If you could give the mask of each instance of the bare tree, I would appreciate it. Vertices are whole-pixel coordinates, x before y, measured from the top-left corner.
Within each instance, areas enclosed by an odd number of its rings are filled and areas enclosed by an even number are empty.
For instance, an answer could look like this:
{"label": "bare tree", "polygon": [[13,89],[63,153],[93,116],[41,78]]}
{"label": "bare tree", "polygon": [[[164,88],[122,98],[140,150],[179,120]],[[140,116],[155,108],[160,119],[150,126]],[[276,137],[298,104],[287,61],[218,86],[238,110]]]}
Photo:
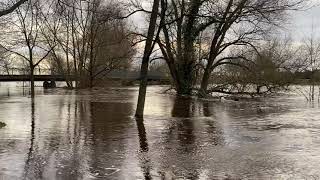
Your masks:
{"label": "bare tree", "polygon": [[20,0],[18,1],[12,5],[11,5],[7,8],[3,10],[0,11],[0,17],[11,13],[21,5],[27,1],[29,0]]}
{"label": "bare tree", "polygon": [[51,60],[57,61],[51,65],[56,65],[60,73],[66,77],[68,86],[72,87],[73,85],[69,77],[77,77],[76,84],[77,87],[93,87],[99,80],[104,78],[108,73],[115,70],[124,68],[129,66],[131,57],[134,53],[134,49],[131,45],[131,40],[129,36],[127,26],[125,21],[117,18],[121,16],[122,10],[117,3],[107,2],[99,0],[93,0],[82,2],[71,0],[60,0],[54,1],[50,7],[51,11],[45,11],[49,13],[43,13],[43,21],[47,28],[42,32],[47,42],[51,46],[56,44],[51,42],[56,42],[59,44],[51,51]]}
{"label": "bare tree", "polygon": [[215,92],[219,92],[233,94],[245,94],[258,95],[275,92],[279,90],[287,89],[295,81],[294,76],[294,72],[299,68],[296,63],[298,48],[295,47],[290,39],[286,39],[282,40],[278,39],[273,39],[260,45],[258,52],[254,51],[249,51],[246,49],[233,49],[232,54],[228,55],[233,57],[242,56],[237,60],[239,64],[235,66],[231,64],[225,64],[212,73],[214,77],[210,83],[216,85],[208,89],[208,93]]}
{"label": "bare tree", "polygon": [[93,87],[98,79],[102,79],[110,72],[116,70],[122,69],[126,69],[130,67],[131,58],[135,51],[131,44],[130,36],[128,36],[129,32],[125,21],[118,18],[122,16],[122,10],[116,6],[119,4],[109,3],[106,5],[101,5],[96,1],[96,5],[92,7],[92,13],[90,22],[90,26],[88,34],[88,61],[89,62],[85,63],[87,74],[86,76],[89,78],[89,87]]}
{"label": "bare tree", "polygon": [[[0,17],[4,16],[11,13],[21,5],[27,1],[29,0],[20,0],[16,2],[8,7],[7,7],[3,10],[0,11]],[[8,75],[10,74],[10,67],[9,67],[12,63],[10,59],[8,59],[5,57],[1,57],[2,66],[5,70]],[[1,53],[1,56],[4,54],[5,53]]]}
{"label": "bare tree", "polygon": [[[199,92],[199,96],[206,96],[209,84],[209,80],[214,69],[225,64],[238,65],[242,57],[229,57],[227,52],[234,46],[245,46],[255,48],[255,42],[260,42],[269,31],[273,28],[278,26],[284,21],[286,13],[290,10],[295,10],[301,7],[303,0],[288,1],[278,0],[231,0],[225,1],[193,0],[189,1],[181,0],[165,0],[161,9],[165,10],[164,22],[161,26],[162,31],[161,36],[157,41],[162,53],[163,57],[167,63],[178,94],[191,95],[195,85],[197,76],[201,76],[201,80]],[[201,43],[201,47],[205,49],[201,56],[197,56],[197,42]],[[203,34],[206,36],[203,42],[199,41],[199,37]],[[201,73],[198,72],[201,67]]]}
{"label": "bare tree", "polygon": [[[319,84],[320,79],[319,75],[320,65],[320,44],[319,39],[317,39],[314,33],[314,28],[312,24],[312,32],[311,32],[309,37],[305,38],[304,42],[303,43],[299,48],[301,49],[300,54],[301,59],[303,59],[304,65],[305,65],[303,71],[310,74],[308,78],[309,80],[308,85],[309,83],[309,88],[308,90],[303,92],[303,93],[308,101],[313,101],[315,100],[316,92],[316,88]],[[320,88],[318,88],[319,90],[319,95],[320,93]]]}
{"label": "bare tree", "polygon": [[154,46],[154,37],[156,32],[156,28],[158,16],[160,1],[161,0],[154,0],[153,4],[152,11],[150,18],[149,28],[148,29],[148,33],[144,50],[144,53],[141,66],[141,71],[140,76],[141,80],[140,84],[138,100],[136,112],[135,116],[139,118],[143,117],[145,102],[146,93],[147,87],[147,76],[148,72],[149,60],[151,54]]}
{"label": "bare tree", "polygon": [[12,24],[14,28],[18,29],[19,34],[12,34],[16,38],[12,41],[2,45],[3,48],[15,55],[23,58],[28,63],[30,71],[31,96],[34,97],[34,71],[37,66],[48,56],[52,49],[46,45],[43,41],[43,36],[42,38],[40,33],[41,27],[41,23],[39,23],[40,12],[41,8],[41,4],[39,0],[30,0],[29,2],[16,9],[16,17],[17,21],[13,20]]}

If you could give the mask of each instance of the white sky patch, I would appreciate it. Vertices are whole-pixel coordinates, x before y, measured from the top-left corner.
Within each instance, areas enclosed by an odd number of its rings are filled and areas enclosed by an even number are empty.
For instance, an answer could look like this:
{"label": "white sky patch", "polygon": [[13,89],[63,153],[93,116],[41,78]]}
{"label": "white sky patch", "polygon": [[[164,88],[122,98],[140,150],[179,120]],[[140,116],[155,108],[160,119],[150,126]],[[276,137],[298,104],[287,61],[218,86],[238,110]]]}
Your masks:
{"label": "white sky patch", "polygon": [[313,0],[313,7],[309,8],[305,10],[297,11],[290,12],[290,15],[288,24],[283,31],[284,34],[289,35],[296,41],[303,41],[303,39],[310,38],[313,32],[314,37],[316,38],[320,38],[320,0]]}

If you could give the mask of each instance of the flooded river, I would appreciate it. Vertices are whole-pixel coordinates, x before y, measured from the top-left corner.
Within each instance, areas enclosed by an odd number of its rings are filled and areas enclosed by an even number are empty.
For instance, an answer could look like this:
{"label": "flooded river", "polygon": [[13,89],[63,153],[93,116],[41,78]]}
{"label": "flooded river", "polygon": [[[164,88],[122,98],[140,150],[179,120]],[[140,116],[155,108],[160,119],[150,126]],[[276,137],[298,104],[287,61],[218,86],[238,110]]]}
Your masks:
{"label": "flooded river", "polygon": [[320,109],[318,105],[306,102],[302,96],[294,95],[284,95],[263,100],[239,101],[223,101],[193,100],[181,98],[160,93],[166,88],[159,86],[151,86],[148,90],[144,121],[133,118],[136,102],[138,87],[122,88],[110,88],[91,90],[71,91],[60,88],[48,90],[37,88],[37,96],[33,101],[28,95],[28,90],[9,83],[1,83],[0,88],[0,120],[8,125],[0,130],[0,180],[31,179],[65,180],[84,179],[131,180],[140,179],[303,179],[320,179]]}

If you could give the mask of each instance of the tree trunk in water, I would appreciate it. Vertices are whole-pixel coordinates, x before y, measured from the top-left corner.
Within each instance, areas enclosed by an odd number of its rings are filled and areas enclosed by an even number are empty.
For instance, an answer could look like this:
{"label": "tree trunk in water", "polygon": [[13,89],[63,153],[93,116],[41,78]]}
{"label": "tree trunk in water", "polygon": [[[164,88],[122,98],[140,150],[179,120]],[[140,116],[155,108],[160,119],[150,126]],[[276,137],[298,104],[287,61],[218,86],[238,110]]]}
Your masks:
{"label": "tree trunk in water", "polygon": [[179,75],[180,79],[180,85],[178,89],[177,90],[178,95],[185,95],[189,96],[192,95],[192,91],[194,83],[195,76],[194,75],[194,66],[196,62],[195,59],[195,49],[194,44],[199,32],[196,27],[197,23],[197,19],[202,1],[198,0],[192,0],[190,1],[189,2],[189,7],[187,11],[185,22],[182,27],[183,41],[182,43],[183,47],[183,52],[182,59],[179,59],[178,66]]}
{"label": "tree trunk in water", "polygon": [[192,95],[193,82],[194,77],[193,76],[193,69],[191,64],[187,63],[180,65],[180,67],[178,69],[180,77],[181,78],[180,81],[179,87],[177,87],[177,94],[180,95]]}
{"label": "tree trunk in water", "polygon": [[149,58],[151,54],[152,50],[153,39],[154,37],[156,27],[159,4],[160,0],[154,0],[153,5],[149,26],[147,38],[143,56],[141,68],[140,77],[141,78],[139,91],[138,102],[135,116],[141,118],[143,117],[145,101],[146,92],[147,88],[147,79],[149,62]]}
{"label": "tree trunk in water", "polygon": [[89,76],[90,80],[89,79],[90,83],[89,81],[89,87],[92,88],[93,88],[93,82],[94,80],[92,72],[90,72],[90,78]]}
{"label": "tree trunk in water", "polygon": [[30,84],[31,94],[31,98],[34,98],[35,96],[35,85],[34,81],[35,83],[34,74],[34,69],[33,65],[31,65],[30,70]]}
{"label": "tree trunk in water", "polygon": [[210,73],[208,68],[205,69],[205,70],[202,78],[200,90],[199,89],[198,96],[201,97],[206,97],[207,93],[208,84],[209,84]]}
{"label": "tree trunk in water", "polygon": [[185,44],[184,53],[183,59],[179,62],[178,67],[178,71],[180,80],[180,84],[177,90],[178,95],[185,95],[189,96],[192,95],[192,91],[194,80],[194,62],[195,64],[194,57],[195,59],[194,54],[193,42],[194,42],[192,38],[187,39],[189,40],[185,40]]}

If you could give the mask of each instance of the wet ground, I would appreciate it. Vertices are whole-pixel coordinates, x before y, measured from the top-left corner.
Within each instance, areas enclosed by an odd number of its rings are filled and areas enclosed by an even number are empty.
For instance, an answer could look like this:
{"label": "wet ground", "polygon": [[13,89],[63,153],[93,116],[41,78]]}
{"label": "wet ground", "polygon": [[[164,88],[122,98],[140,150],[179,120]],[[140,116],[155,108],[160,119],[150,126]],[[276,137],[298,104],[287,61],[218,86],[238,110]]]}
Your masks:
{"label": "wet ground", "polygon": [[45,90],[37,87],[37,96],[33,101],[28,95],[28,90],[16,86],[2,83],[0,87],[0,120],[8,125],[0,130],[0,180],[31,179],[64,179],[68,180],[79,179],[109,179],[113,180],[158,179],[320,179],[320,110],[318,105],[306,102],[302,96],[288,95],[261,100],[236,102],[232,101],[191,100],[186,98],[178,98],[160,93],[165,87],[153,86],[148,89],[148,94],[144,121],[137,120],[133,117],[136,103],[137,88],[111,88],[91,90],[73,91],[62,89]]}

